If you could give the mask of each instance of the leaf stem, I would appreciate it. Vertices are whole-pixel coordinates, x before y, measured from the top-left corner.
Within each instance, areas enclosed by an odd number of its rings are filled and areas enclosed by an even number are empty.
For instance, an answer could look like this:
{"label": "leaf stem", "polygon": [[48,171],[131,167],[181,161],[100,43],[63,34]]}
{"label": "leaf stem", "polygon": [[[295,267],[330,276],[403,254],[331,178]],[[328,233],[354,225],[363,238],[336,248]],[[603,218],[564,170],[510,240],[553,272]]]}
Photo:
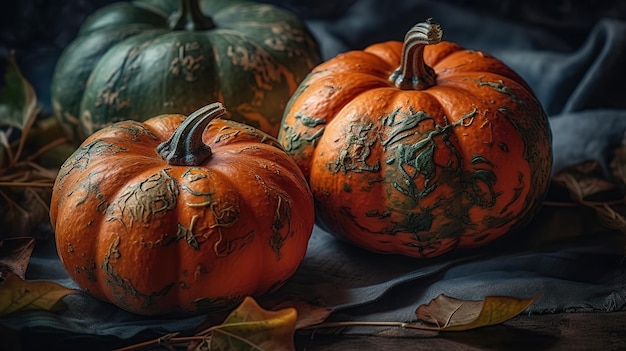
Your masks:
{"label": "leaf stem", "polygon": [[[212,332],[219,331],[250,345],[252,348],[259,349],[255,345],[251,344],[246,340],[236,335],[220,329],[225,325],[217,325],[198,332],[195,336],[177,337],[169,337],[169,334],[164,337],[146,341],[125,347],[116,349],[113,351],[130,351],[139,350],[145,347],[165,344],[170,345],[194,341],[201,341],[210,339]],[[314,330],[326,328],[348,327],[359,326],[384,327],[393,327],[406,329],[430,331],[438,331],[442,328],[433,327],[405,322],[384,322],[380,321],[376,322],[352,322],[325,322],[297,329],[299,330]]]}
{"label": "leaf stem", "polygon": [[37,118],[35,117],[39,114],[40,107],[35,105],[29,109],[28,115],[32,118],[28,118],[22,130],[22,134],[19,140],[18,147],[16,152],[14,156],[9,163],[8,168],[12,167],[17,163],[20,158],[26,143],[27,137],[26,137],[29,133],[31,129]]}
{"label": "leaf stem", "polygon": [[435,327],[431,327],[426,325],[414,324],[406,322],[387,322],[381,321],[367,322],[365,321],[361,322],[355,321],[347,322],[325,322],[301,328],[300,330],[304,330],[328,328],[347,327],[367,326],[374,327],[396,327],[406,329],[430,330],[435,331],[441,328]]}

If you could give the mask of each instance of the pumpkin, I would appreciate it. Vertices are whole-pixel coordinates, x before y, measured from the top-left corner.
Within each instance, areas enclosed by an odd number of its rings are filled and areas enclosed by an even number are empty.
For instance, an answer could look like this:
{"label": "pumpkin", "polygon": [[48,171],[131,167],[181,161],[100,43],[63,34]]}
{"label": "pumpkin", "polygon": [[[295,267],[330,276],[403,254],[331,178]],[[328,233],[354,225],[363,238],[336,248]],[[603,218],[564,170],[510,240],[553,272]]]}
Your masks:
{"label": "pumpkin", "polygon": [[232,119],[249,124],[273,136],[277,135],[285,104],[310,69],[320,62],[319,50],[316,42],[302,22],[292,13],[273,5],[234,0],[180,0],[180,10],[177,2],[170,0],[138,0],[131,2],[113,3],[98,10],[83,23],[76,38],[63,52],[57,63],[52,80],[51,99],[55,113],[68,136],[78,144],[95,131],[114,122],[129,119],[141,121],[160,114],[173,113],[189,114],[200,107],[219,100],[227,107]]}
{"label": "pumpkin", "polygon": [[161,115],[142,122],[130,120],[115,123],[92,134],[62,165],[54,185],[50,209],[51,222],[55,231],[58,254],[65,268],[79,287],[96,297],[138,314],[190,314],[230,307],[247,296],[255,296],[273,291],[292,275],[303,258],[314,224],[313,199],[303,174],[274,138],[255,128],[224,118],[226,110],[219,102],[200,109],[189,116],[174,114]]}
{"label": "pumpkin", "polygon": [[342,53],[313,69],[288,103],[278,139],[305,174],[315,198],[317,221],[321,227],[349,242],[375,252],[399,254],[412,257],[434,257],[458,248],[477,248],[523,226],[538,210],[547,191],[552,165],[551,133],[546,115],[540,103],[522,78],[498,59],[486,53],[465,49],[456,43],[441,41],[443,32],[437,23],[423,22],[410,29],[403,40],[375,43],[364,49]]}

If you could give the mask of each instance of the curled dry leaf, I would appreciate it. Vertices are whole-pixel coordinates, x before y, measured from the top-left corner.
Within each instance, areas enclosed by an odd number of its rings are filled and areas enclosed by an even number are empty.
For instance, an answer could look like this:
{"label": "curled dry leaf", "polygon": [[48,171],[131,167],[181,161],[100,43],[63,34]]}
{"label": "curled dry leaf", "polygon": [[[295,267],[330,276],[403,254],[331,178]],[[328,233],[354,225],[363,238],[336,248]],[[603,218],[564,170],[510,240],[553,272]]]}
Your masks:
{"label": "curled dry leaf", "polygon": [[324,322],[333,311],[329,308],[321,305],[317,305],[303,300],[287,300],[277,305],[272,307],[272,310],[278,310],[288,308],[294,308],[297,312],[297,319],[295,329],[297,330],[309,327]]}
{"label": "curled dry leaf", "polygon": [[416,310],[416,317],[428,325],[418,327],[421,329],[444,331],[463,331],[502,323],[518,315],[531,305],[535,301],[537,297],[523,299],[505,296],[489,296],[481,301],[472,301],[456,299],[442,294],[425,305],[420,305]]}
{"label": "curled dry leaf", "polygon": [[[592,208],[596,213],[599,219],[604,226],[610,229],[618,231],[622,233],[626,233],[626,221],[624,204],[626,203],[623,192],[617,187],[617,183],[612,182],[604,178],[600,164],[596,161],[588,161],[568,168],[560,172],[554,176],[553,181],[567,189],[572,199],[576,204]],[[624,159],[623,161],[624,146],[616,151],[616,155],[611,164],[612,170],[617,182],[623,182]],[[592,197],[596,200],[591,201]]]}
{"label": "curled dry leaf", "polygon": [[587,161],[570,167],[563,170],[553,177],[553,182],[564,186],[569,192],[573,200],[582,204],[591,197],[615,192],[616,185],[603,177],[600,164],[596,161]]}
{"label": "curled dry leaf", "polygon": [[158,345],[174,351],[174,345],[186,344],[186,349],[192,351],[238,351],[242,350],[249,351],[255,350],[260,351],[270,350],[275,351],[295,351],[294,336],[296,327],[297,315],[296,309],[291,307],[271,311],[263,308],[251,297],[246,297],[240,305],[227,316],[221,324],[212,326],[201,331],[192,336],[178,337],[178,333],[172,333],[156,339],[118,349],[115,351],[124,351],[141,350],[150,346]]}
{"label": "curled dry leaf", "polygon": [[76,290],[67,288],[55,283],[46,281],[27,281],[12,273],[7,275],[0,287],[0,316],[6,315],[20,311],[33,310],[42,310],[56,312],[62,310],[65,306],[61,299],[69,294],[77,292]]}
{"label": "curled dry leaf", "polygon": [[223,350],[258,350],[291,351],[295,350],[294,338],[297,316],[296,308],[287,308],[275,311],[266,310],[260,307],[252,297],[246,297],[239,307],[232,312],[221,325],[211,328],[210,350],[214,351]]}
{"label": "curled dry leaf", "polygon": [[33,237],[18,237],[20,238],[15,238],[0,240],[0,278],[4,279],[9,274],[15,274],[24,280],[26,270],[34,247],[35,241]]}

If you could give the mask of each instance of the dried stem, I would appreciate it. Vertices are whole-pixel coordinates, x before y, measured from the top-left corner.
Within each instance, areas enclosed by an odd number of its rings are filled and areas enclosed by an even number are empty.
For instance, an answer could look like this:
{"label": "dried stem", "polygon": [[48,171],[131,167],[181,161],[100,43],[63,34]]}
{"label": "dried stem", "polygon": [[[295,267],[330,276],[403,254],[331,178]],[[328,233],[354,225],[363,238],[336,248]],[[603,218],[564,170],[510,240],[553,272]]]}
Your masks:
{"label": "dried stem", "polygon": [[[20,158],[24,148],[26,138],[23,137],[19,140],[17,152],[13,154],[10,147],[6,150],[10,160],[8,166],[0,171],[1,178],[0,179],[0,187],[25,187],[52,188],[58,170],[49,169],[37,164],[34,160],[54,148],[69,142],[68,138],[64,137],[56,139],[49,143],[43,146],[35,152],[21,161]],[[39,180],[27,181],[30,169],[39,172]],[[31,127],[32,123],[28,123],[22,132],[27,134]],[[10,179],[21,179],[27,179],[24,181],[15,181]]]}
{"label": "dried stem", "polygon": [[326,322],[302,328],[301,330],[315,330],[323,328],[353,327],[359,326],[380,327],[395,327],[407,329],[433,330],[433,328],[423,325],[413,324],[405,322],[384,322],[380,321],[376,322],[360,322]]}
{"label": "dried stem", "polygon": [[45,145],[38,150],[34,153],[26,158],[25,160],[28,161],[32,161],[34,160],[43,154],[59,146],[64,144],[69,143],[69,139],[67,137],[63,137],[55,140]]}
{"label": "dried stem", "polygon": [[[8,168],[12,168],[16,162],[17,163],[20,158],[27,140],[24,136],[28,134],[36,120],[36,118],[29,118],[24,126],[22,130],[22,137],[20,137],[17,150],[13,158],[11,158]],[[34,107],[34,109],[31,113],[31,116],[35,116],[39,113],[40,107]]]}
{"label": "dried stem", "polygon": [[[156,345],[171,345],[195,341],[205,341],[210,339],[213,332],[225,326],[223,325],[217,325],[198,332],[195,336],[179,337],[172,337],[172,335],[177,335],[178,333],[169,334],[163,337],[132,345],[114,350],[115,351],[131,351],[140,350],[143,348]],[[301,328],[298,330],[314,330],[327,328],[350,327],[357,327],[361,326],[370,327],[393,327],[406,329],[430,331],[438,331],[440,328],[423,325],[404,322],[365,322],[352,321],[348,322],[325,322]],[[254,349],[260,349],[237,335],[221,331],[249,345]],[[229,327],[239,324],[246,324],[244,323],[238,323],[228,324]]]}

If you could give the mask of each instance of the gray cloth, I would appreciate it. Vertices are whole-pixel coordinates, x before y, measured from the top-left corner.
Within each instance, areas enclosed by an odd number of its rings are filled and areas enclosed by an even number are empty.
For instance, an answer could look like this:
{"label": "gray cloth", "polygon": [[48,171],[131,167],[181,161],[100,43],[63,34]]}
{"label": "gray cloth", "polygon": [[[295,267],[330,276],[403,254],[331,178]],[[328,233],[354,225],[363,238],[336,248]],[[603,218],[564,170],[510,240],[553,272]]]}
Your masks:
{"label": "gray cloth", "polygon": [[[415,321],[414,309],[441,294],[463,299],[479,300],[487,296],[500,295],[524,298],[538,296],[528,313],[614,311],[626,309],[626,267],[621,264],[623,249],[591,244],[560,246],[545,250],[515,250],[510,247],[525,247],[508,241],[499,244],[502,254],[493,254],[499,250],[483,250],[430,260],[418,260],[392,255],[383,256],[365,251],[342,242],[316,227],[310,240],[307,255],[295,275],[276,294],[260,299],[261,303],[265,301],[280,301],[285,295],[292,299],[302,299],[329,307],[335,311],[328,320],[389,321]],[[67,295],[64,300],[68,307],[64,312],[57,314],[40,311],[29,311],[0,318],[1,323],[16,329],[31,328],[46,328],[73,333],[130,338],[148,333],[162,335],[172,332],[191,332],[205,321],[205,316],[178,319],[138,316],[96,299],[85,293]],[[32,258],[27,278],[52,280],[70,288],[76,288],[58,259],[52,246]],[[368,331],[360,328],[354,328],[346,332],[364,333]]]}

